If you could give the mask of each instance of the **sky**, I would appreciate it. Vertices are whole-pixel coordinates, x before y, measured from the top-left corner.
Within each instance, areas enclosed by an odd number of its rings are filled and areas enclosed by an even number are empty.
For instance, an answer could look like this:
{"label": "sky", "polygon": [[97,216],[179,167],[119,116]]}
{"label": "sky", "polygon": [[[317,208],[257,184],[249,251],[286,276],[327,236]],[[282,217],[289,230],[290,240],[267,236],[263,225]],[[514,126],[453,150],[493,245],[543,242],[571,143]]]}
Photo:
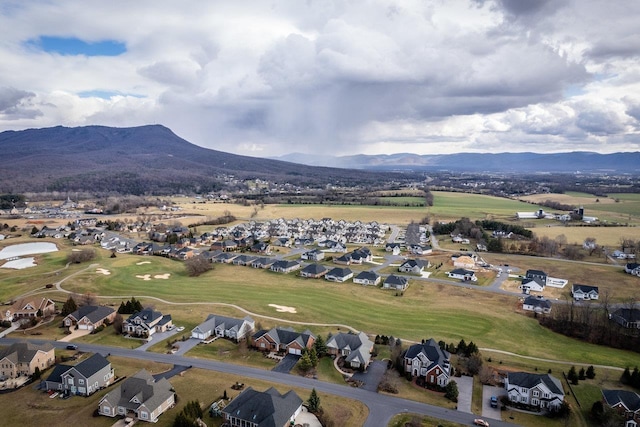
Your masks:
{"label": "sky", "polygon": [[640,150],[640,1],[566,0],[321,0],[194,1],[146,0],[131,1],[1,0],[0,11],[0,131],[55,126],[103,125],[125,127],[160,123],[195,145],[262,158],[294,153],[333,155],[410,153],[441,154],[464,152],[540,152],[592,151],[602,153]]}

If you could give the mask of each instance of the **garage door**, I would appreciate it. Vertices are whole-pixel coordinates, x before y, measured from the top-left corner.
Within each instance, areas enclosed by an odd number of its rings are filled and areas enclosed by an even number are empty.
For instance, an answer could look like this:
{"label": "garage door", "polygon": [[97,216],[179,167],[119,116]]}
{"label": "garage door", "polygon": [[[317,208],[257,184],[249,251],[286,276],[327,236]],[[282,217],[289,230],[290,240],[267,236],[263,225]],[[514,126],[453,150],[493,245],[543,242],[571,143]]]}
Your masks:
{"label": "garage door", "polygon": [[289,351],[290,354],[301,355],[301,351],[300,349],[290,348]]}

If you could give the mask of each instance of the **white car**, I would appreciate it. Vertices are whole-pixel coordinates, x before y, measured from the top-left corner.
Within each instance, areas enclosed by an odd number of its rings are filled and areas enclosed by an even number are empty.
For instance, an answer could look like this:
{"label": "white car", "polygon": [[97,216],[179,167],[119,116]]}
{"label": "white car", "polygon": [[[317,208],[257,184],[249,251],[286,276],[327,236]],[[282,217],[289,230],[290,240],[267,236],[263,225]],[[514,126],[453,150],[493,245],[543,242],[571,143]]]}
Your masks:
{"label": "white car", "polygon": [[176,328],[176,331],[180,332],[184,330],[185,329],[184,326],[180,326]]}
{"label": "white car", "polygon": [[478,419],[474,419],[474,424],[478,426],[487,427],[489,427],[489,423],[486,421],[482,419],[476,418]]}

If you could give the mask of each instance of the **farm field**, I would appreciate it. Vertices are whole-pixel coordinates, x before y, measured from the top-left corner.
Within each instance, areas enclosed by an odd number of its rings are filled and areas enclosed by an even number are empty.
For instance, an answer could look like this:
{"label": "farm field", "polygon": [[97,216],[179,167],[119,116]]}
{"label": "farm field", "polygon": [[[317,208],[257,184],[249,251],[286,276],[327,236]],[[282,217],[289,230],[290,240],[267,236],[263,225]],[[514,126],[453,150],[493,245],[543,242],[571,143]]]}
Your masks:
{"label": "farm field", "polygon": [[[239,305],[258,316],[274,317],[304,324],[320,323],[345,324],[368,333],[392,335],[415,341],[433,336],[448,342],[470,339],[485,347],[504,349],[527,355],[565,360],[583,360],[587,363],[608,364],[624,366],[637,360],[637,355],[574,341],[550,332],[538,325],[535,320],[515,313],[518,298],[440,284],[415,281],[401,298],[377,288],[359,286],[349,282],[340,284],[323,281],[302,280],[297,277],[243,267],[216,265],[215,269],[197,278],[187,277],[181,263],[158,257],[143,258],[151,264],[137,265],[141,257],[122,255],[115,259],[107,258],[101,260],[100,267],[108,270],[113,274],[106,276],[87,269],[63,283],[66,290],[81,293],[89,291],[105,296],[120,296],[126,299],[133,295],[173,314],[176,323],[182,322],[189,328],[204,320],[203,312],[195,319],[195,307],[204,307],[209,312],[220,312],[216,302]],[[513,341],[511,336],[502,332],[504,323],[530,337],[526,343]],[[170,274],[170,279],[146,281],[134,277],[143,274]],[[269,303],[296,308],[296,313],[277,312]],[[144,296],[153,296],[179,305],[154,300]],[[183,321],[180,313],[182,307],[188,311]],[[238,309],[235,315],[243,315]]]}
{"label": "farm field", "polygon": [[597,197],[591,194],[573,192],[569,192],[565,194],[540,194],[521,197],[524,200],[533,203],[543,202],[547,200],[578,207],[582,205],[585,209],[585,215],[598,217],[600,221],[615,222],[625,224],[636,225],[640,225],[640,194],[626,193],[613,193],[608,195],[608,197]]}
{"label": "farm field", "polygon": [[626,238],[636,240],[640,240],[640,226],[626,227],[604,227],[582,226],[562,226],[559,222],[550,227],[545,226],[529,228],[536,236],[540,238],[545,236],[554,239],[559,236],[563,235],[567,238],[567,243],[581,245],[587,237],[591,237],[595,238],[598,245],[616,249],[620,248],[621,239]]}
{"label": "farm field", "polygon": [[473,220],[480,219],[493,219],[503,221],[514,221],[516,212],[521,211],[536,211],[539,207],[533,204],[515,200],[484,195],[452,192],[432,191],[434,198],[434,205],[429,208],[429,213],[433,216],[436,221],[447,221],[460,219],[462,217],[467,217]]}

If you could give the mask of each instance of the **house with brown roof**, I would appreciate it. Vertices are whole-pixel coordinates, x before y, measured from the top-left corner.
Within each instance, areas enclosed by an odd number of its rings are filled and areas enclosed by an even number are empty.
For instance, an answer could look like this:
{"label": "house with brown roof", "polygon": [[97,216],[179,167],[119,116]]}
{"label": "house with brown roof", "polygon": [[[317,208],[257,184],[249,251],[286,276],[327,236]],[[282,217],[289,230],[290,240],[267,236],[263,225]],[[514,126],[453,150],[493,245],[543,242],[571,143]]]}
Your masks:
{"label": "house with brown roof", "polygon": [[0,350],[0,380],[22,376],[29,376],[33,374],[36,368],[43,371],[53,365],[55,361],[54,349],[52,345],[47,343],[40,345],[27,342],[17,342],[6,348]]}
{"label": "house with brown roof", "polygon": [[22,319],[30,319],[38,317],[38,313],[40,312],[42,316],[47,316],[55,314],[55,304],[51,299],[44,297],[28,297],[17,300],[13,303],[11,307],[6,310],[3,314],[3,319],[7,321],[16,321]]}
{"label": "house with brown roof", "polygon": [[291,328],[274,328],[270,330],[262,330],[253,335],[252,340],[252,344],[257,350],[264,351],[269,351],[301,355],[304,348],[310,349],[313,345],[315,341],[315,337],[308,329],[300,333],[295,331]]}
{"label": "house with brown roof", "polygon": [[116,312],[113,308],[105,306],[95,306],[89,305],[87,306],[82,306],[72,313],[67,316],[63,319],[63,326],[71,328],[77,326],[78,329],[85,330],[94,330],[102,325],[106,325],[112,323],[116,315]]}

